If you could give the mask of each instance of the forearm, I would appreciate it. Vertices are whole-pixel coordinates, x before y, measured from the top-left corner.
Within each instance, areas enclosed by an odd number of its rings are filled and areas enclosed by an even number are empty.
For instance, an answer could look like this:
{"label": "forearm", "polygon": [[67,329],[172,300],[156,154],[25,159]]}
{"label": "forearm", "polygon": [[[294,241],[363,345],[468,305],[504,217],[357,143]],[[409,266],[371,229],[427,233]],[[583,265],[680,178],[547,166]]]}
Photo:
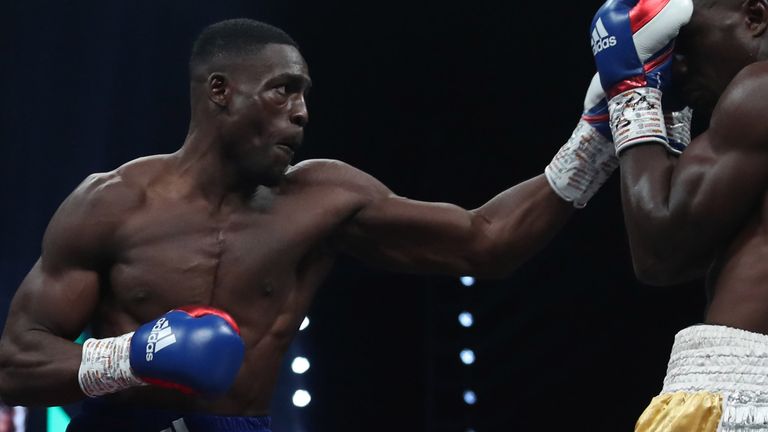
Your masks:
{"label": "forearm", "polygon": [[29,330],[20,335],[4,336],[0,348],[0,399],[7,403],[28,406],[65,404],[84,398],[78,383],[78,373],[82,350],[80,345],[42,330]]}
{"label": "forearm", "polygon": [[621,184],[623,209],[635,271],[641,280],[654,284],[669,284],[681,282],[702,276],[709,264],[709,257],[702,253],[702,233],[695,221],[691,220],[691,202],[695,195],[695,178],[690,176],[682,177],[676,175],[678,158],[659,145],[643,145],[626,149],[621,156]]}
{"label": "forearm", "polygon": [[504,276],[542,249],[562,227],[574,211],[573,204],[565,201],[553,192],[543,174],[504,191],[481,207],[473,211],[477,218],[481,218],[486,225],[483,249],[487,252],[478,255],[485,258],[475,264],[475,274],[495,276]]}

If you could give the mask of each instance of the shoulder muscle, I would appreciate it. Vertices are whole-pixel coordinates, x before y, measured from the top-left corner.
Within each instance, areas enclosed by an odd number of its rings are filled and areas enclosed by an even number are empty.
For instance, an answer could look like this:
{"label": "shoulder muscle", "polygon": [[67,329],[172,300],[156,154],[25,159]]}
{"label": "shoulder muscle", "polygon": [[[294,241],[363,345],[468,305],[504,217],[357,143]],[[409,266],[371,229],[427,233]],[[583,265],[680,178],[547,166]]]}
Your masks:
{"label": "shoulder muscle", "polygon": [[708,132],[713,143],[713,151],[728,150],[763,151],[768,150],[768,123],[764,114],[768,111],[768,63],[762,62],[747,66],[734,78],[721,97],[713,114]]}
{"label": "shoulder muscle", "polygon": [[293,180],[317,186],[324,186],[349,193],[364,201],[369,202],[395,195],[384,184],[369,174],[346,163],[337,160],[325,159],[312,159],[300,163],[293,167],[289,173],[289,177]]}
{"label": "shoulder muscle", "polygon": [[66,267],[76,264],[96,264],[109,249],[112,235],[119,224],[130,210],[141,203],[144,195],[142,189],[125,181],[117,170],[112,172],[93,174],[89,176],[67,197],[54,214],[44,235],[42,253],[44,266],[49,270],[55,270],[59,265]]}

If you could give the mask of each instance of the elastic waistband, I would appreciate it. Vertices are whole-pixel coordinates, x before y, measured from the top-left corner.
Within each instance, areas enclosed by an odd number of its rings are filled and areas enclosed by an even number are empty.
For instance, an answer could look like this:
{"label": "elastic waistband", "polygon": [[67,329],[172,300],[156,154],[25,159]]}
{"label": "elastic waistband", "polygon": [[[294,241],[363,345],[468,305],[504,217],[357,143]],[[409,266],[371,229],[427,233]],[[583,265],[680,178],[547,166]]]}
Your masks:
{"label": "elastic waistband", "polygon": [[677,391],[708,391],[728,394],[743,391],[764,393],[768,391],[768,335],[723,326],[705,325],[697,325],[682,330],[676,335],[669,362],[662,393],[669,393]]}

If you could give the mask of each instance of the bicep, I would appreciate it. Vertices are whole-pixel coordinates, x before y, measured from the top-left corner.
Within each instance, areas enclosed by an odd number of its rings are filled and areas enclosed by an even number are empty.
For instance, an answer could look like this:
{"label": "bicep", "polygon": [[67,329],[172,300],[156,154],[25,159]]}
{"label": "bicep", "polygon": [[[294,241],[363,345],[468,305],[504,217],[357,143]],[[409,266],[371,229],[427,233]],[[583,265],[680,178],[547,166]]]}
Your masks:
{"label": "bicep", "polygon": [[70,267],[51,272],[46,269],[44,256],[33,267],[15,294],[0,344],[0,391],[5,399],[16,404],[47,405],[65,403],[83,398],[78,384],[77,375],[82,354],[80,347],[72,342],[84,328],[93,312],[98,294],[98,286],[96,272]]}
{"label": "bicep", "polygon": [[99,295],[98,273],[88,269],[69,267],[56,269],[46,268],[45,257],[41,257],[35,264],[23,281],[12,300],[6,332],[44,331],[73,341],[87,324],[95,308]]}
{"label": "bicep", "polygon": [[90,177],[64,201],[52,218],[47,228],[43,239],[41,256],[22,282],[13,299],[6,328],[15,331],[39,330],[70,339],[75,339],[90,319],[99,297],[99,271],[103,266],[103,257],[107,255],[109,240],[114,229],[114,225],[109,208],[110,203],[97,194],[99,188],[104,182]]}
{"label": "bicep", "polygon": [[391,194],[371,203],[358,212],[355,216],[345,227],[340,238],[340,244],[344,250],[364,260],[397,270],[406,271],[434,271],[455,273],[457,269],[469,269],[467,257],[471,255],[479,237],[474,234],[482,230],[483,220],[474,213],[452,204],[425,202],[404,198]]}
{"label": "bicep", "polygon": [[734,130],[734,128],[748,128],[748,125],[733,124],[726,130],[714,127],[697,138],[681,157],[673,174],[669,200],[671,213],[680,215],[679,223],[692,224],[703,233],[710,233],[715,237],[725,238],[741,225],[755,207],[759,204],[768,182],[768,153],[765,144],[750,142],[758,137],[745,136],[744,132]]}
{"label": "bicep", "polygon": [[711,120],[709,129],[694,140],[676,161],[671,161],[663,148],[653,145],[639,146],[626,150],[621,156],[622,200],[636,274],[650,284],[670,284],[702,275],[722,249],[760,204],[768,182],[768,124],[762,115],[768,108],[768,98],[759,96],[768,92],[768,76],[763,71],[747,67],[731,84],[720,99]]}

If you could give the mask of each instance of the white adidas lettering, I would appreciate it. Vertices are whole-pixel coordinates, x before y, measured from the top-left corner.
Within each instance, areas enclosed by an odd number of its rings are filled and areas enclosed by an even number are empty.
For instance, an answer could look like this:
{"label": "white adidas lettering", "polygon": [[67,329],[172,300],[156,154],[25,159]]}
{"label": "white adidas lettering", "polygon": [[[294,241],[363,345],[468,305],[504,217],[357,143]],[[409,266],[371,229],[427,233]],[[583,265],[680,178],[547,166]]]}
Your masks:
{"label": "white adidas lettering", "polygon": [[617,41],[615,36],[610,36],[602,22],[602,18],[598,18],[592,33],[592,40],[591,42],[593,54],[597,54],[605,49],[615,46]]}
{"label": "white adidas lettering", "polygon": [[170,345],[176,342],[176,338],[168,321],[166,318],[160,318],[152,328],[147,339],[146,352],[146,361],[152,361],[155,354]]}

